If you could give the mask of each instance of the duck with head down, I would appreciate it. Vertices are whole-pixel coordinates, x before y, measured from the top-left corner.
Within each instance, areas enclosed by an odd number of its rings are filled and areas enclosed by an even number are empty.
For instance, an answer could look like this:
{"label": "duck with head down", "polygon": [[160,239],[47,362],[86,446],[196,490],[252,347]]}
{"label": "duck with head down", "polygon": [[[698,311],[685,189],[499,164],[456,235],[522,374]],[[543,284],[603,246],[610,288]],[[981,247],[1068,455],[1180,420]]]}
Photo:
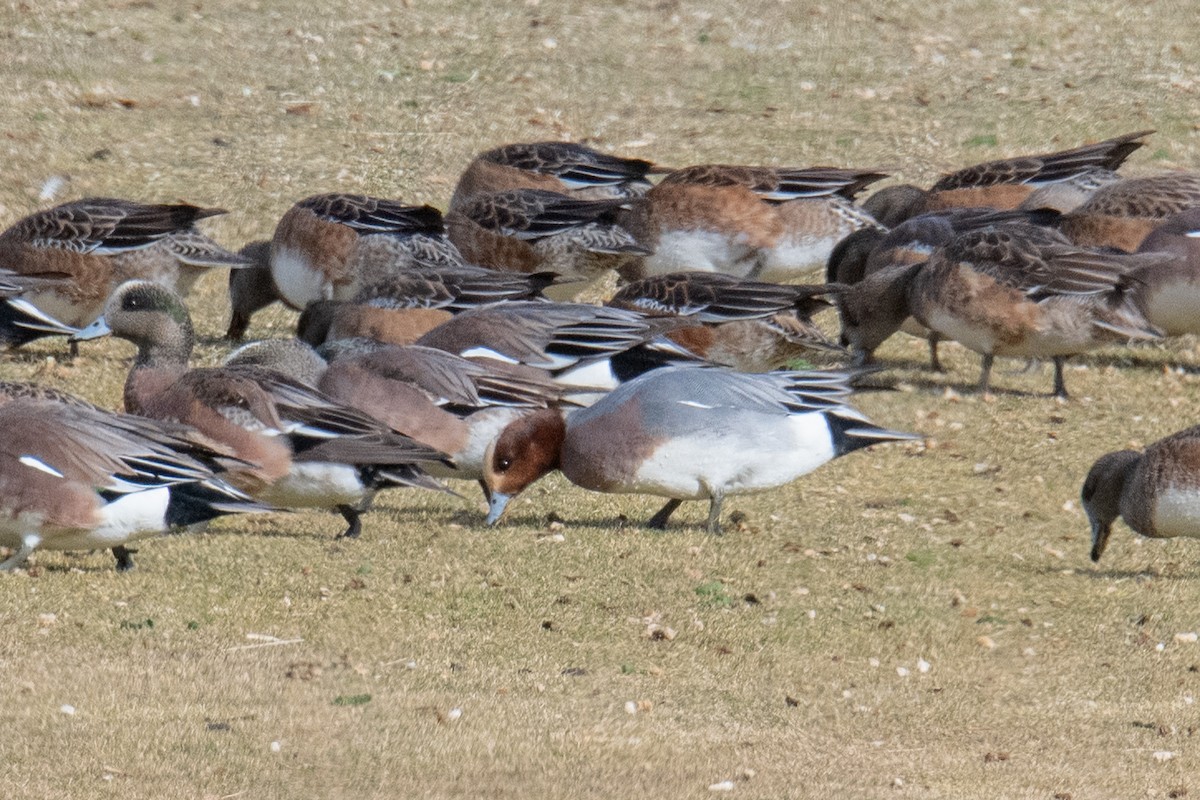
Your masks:
{"label": "duck with head down", "polygon": [[149,417],[186,423],[229,448],[245,465],[230,472],[229,480],[258,498],[282,507],[315,507],[336,509],[349,523],[345,536],[356,536],[361,528],[359,517],[379,489],[397,485],[444,489],[423,471],[420,464],[443,459],[445,455],[396,432],[374,418],[335,401],[306,384],[275,371],[252,365],[189,369],[188,362],[194,343],[190,318],[181,298],[165,287],[143,280],[120,285],[107,304],[103,316],[77,336],[86,340],[111,333],[135,343],[139,349],[124,388],[126,410]]}
{"label": "duck with head down", "polygon": [[484,476],[492,497],[488,523],[498,522],[514,496],[555,467],[576,485],[598,492],[651,494],[670,498],[647,526],[661,529],[683,500],[710,500],[707,530],[717,534],[724,497],[767,490],[787,483],[837,457],[872,444],[917,438],[882,428],[845,403],[852,374],[838,371],[782,372],[747,374],[718,368],[672,367],[655,370],[623,385],[589,407],[564,415],[558,410],[537,411],[510,425],[487,450]]}

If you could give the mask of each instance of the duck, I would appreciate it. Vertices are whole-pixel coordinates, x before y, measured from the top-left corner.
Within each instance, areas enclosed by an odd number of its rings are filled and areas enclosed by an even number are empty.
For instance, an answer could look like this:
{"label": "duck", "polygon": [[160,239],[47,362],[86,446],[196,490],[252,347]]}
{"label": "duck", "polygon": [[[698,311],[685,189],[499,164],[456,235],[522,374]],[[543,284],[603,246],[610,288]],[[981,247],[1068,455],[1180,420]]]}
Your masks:
{"label": "duck", "polygon": [[579,303],[512,301],[463,311],[417,339],[414,344],[446,351],[464,358],[495,360],[509,365],[544,371],[572,389],[572,402],[587,403],[623,382],[650,370],[673,364],[709,362],[664,337],[665,333],[688,323],[678,317],[649,317],[629,310]]}
{"label": "duck", "polygon": [[[568,279],[592,281],[612,270],[625,275],[637,275],[642,259],[652,251],[634,236],[620,220],[620,213],[632,202],[623,198],[589,200],[542,189],[512,189],[493,193],[475,195],[447,213],[446,222],[448,237],[468,262],[493,269],[527,273],[553,271]],[[559,295],[554,299],[563,299],[570,295]]]}
{"label": "duck", "polygon": [[1035,225],[1009,224],[964,232],[933,252],[925,264],[890,266],[841,294],[843,332],[859,352],[867,352],[897,329],[909,315],[944,338],[953,340],[982,355],[980,393],[989,394],[991,366],[996,355],[1054,359],[1054,397],[1067,398],[1063,372],[1066,358],[1109,342],[1161,338],[1161,332],[1150,324],[1137,307],[1129,270],[1146,262],[1137,257],[1077,248],[1056,232]]}
{"label": "duck", "polygon": [[257,499],[282,508],[313,507],[335,509],[349,524],[342,537],[358,537],[362,527],[360,518],[380,489],[391,487],[415,487],[448,491],[423,471],[421,464],[445,459],[445,455],[391,430],[378,420],[335,401],[305,383],[275,371],[255,366],[188,368],[194,337],[190,316],[181,298],[165,286],[146,281],[130,281],[118,287],[107,303],[102,316],[74,337],[84,340],[112,334],[136,344],[138,351],[124,388],[125,411],[143,416],[185,423],[228,448],[247,466],[229,472],[228,480]]}
{"label": "duck", "polygon": [[1136,251],[1147,236],[1169,216],[1200,205],[1200,172],[1173,172],[1141,177],[1127,178],[1100,188],[1085,202],[1069,214],[1064,215],[1057,227],[1077,245],[1088,247],[1109,247],[1128,252]]}
{"label": "duck", "polygon": [[243,346],[226,358],[224,364],[255,364],[277,370],[312,384],[333,399],[372,416],[394,429],[449,456],[451,464],[432,462],[423,466],[434,477],[482,482],[485,447],[510,423],[533,410],[568,405],[566,389],[541,370],[525,369],[491,359],[468,359],[431,347],[390,345],[370,340],[343,340],[319,352],[297,339],[269,339]]}
{"label": "duck", "polygon": [[455,210],[474,196],[521,188],[546,190],[585,199],[633,198],[642,196],[653,186],[646,176],[662,171],[649,161],[615,156],[602,152],[581,143],[556,141],[529,142],[500,145],[476,155],[458,179],[449,204],[450,210]]}
{"label": "duck", "polygon": [[[66,327],[79,328],[98,317],[109,295],[121,281],[134,277],[158,280],[186,294],[199,274],[211,267],[241,267],[247,262],[211,241],[193,227],[200,220],[226,213],[224,209],[202,207],[189,204],[145,204],[124,199],[92,197],[66,203],[25,216],[0,234],[0,265],[22,276],[61,278],[24,292],[21,298],[44,316]],[[18,346],[29,341],[30,327],[14,335],[11,327],[0,326],[0,334],[9,332],[8,345]]]}
{"label": "duck", "polygon": [[597,492],[650,494],[670,498],[646,525],[661,529],[684,500],[709,500],[707,532],[719,534],[722,506],[726,497],[769,490],[788,483],[839,456],[881,442],[917,440],[918,436],[881,428],[845,402],[853,375],[845,371],[802,371],[749,374],[721,368],[683,367],[657,369],[618,387],[592,405],[566,414],[555,408],[527,415],[506,428],[487,450],[484,479],[492,492],[487,524],[498,523],[514,497],[547,472],[558,469],[574,484]]}
{"label": "duck", "polygon": [[[1144,139],[1155,131],[1145,130],[1110,138],[1096,143],[1050,153],[995,160],[973,165],[942,176],[927,190],[908,184],[889,186],[863,200],[863,208],[886,228],[892,228],[917,214],[957,207],[985,207],[1001,210],[1017,208],[1039,189],[1058,184],[1072,184],[1072,192],[1089,193],[1091,184],[1098,187],[1109,181],[1128,156],[1144,145]],[[1055,200],[1043,198],[1046,204],[1038,207],[1054,207]]]}
{"label": "duck", "polygon": [[309,303],[319,300],[352,298],[362,285],[413,265],[459,265],[463,259],[447,238],[441,211],[429,205],[413,206],[395,200],[355,194],[328,193],[310,196],[295,203],[277,222],[270,245],[269,266],[275,289],[284,303],[295,310],[303,310]]}
{"label": "duck", "polygon": [[370,338],[394,344],[410,344],[421,335],[462,310],[503,301],[544,299],[543,290],[557,283],[560,277],[555,272],[512,273],[464,264],[452,267],[416,266],[364,285],[350,301],[329,300],[312,302],[302,313],[297,325],[297,336],[315,347],[340,338]]}
{"label": "duck", "polygon": [[1142,452],[1128,449],[1108,453],[1098,458],[1089,470],[1081,490],[1081,500],[1091,527],[1090,560],[1098,562],[1106,548],[1112,532],[1112,524],[1120,517],[1137,534],[1150,538],[1200,537],[1200,439],[1200,426],[1195,426],[1168,436],[1147,446]]}
{"label": "duck", "polygon": [[667,332],[666,337],[711,362],[749,372],[762,372],[783,368],[816,352],[844,354],[845,350],[832,343],[812,320],[813,314],[832,305],[824,298],[841,290],[839,284],[812,285],[780,284],[745,280],[721,273],[691,271],[658,275],[631,282],[620,288],[606,303],[609,307],[623,308],[651,316],[673,316],[692,321],[692,325]]}
{"label": "duck", "polygon": [[879,225],[873,217],[851,201],[864,187],[887,176],[883,172],[825,167],[785,168],[705,164],[669,172],[641,201],[631,203],[621,220],[653,252],[640,264],[644,276],[685,271],[719,272],[746,279],[783,282],[804,277],[814,266],[824,264],[835,244],[854,230]]}
{"label": "duck", "polygon": [[[855,284],[889,267],[924,263],[935,249],[947,244],[960,234],[997,225],[1017,222],[1045,226],[1052,225],[1060,215],[1056,212],[1040,208],[1035,210],[998,210],[987,208],[953,208],[919,214],[886,231],[876,228],[864,228],[845,237],[834,249],[826,265],[826,281],[846,287]],[[843,325],[840,342],[844,346],[852,345],[861,357],[859,363],[870,363],[874,349],[884,340],[877,335],[890,336],[894,326],[888,315],[896,304],[866,300],[876,296],[874,289],[863,289],[844,296],[838,294]],[[910,317],[904,319],[898,330],[929,341],[930,368],[936,372],[944,371],[939,358],[940,335]],[[876,279],[872,286],[886,287],[892,275],[900,274],[905,270],[892,270],[885,279]]]}
{"label": "duck", "polygon": [[271,511],[271,507],[258,502],[222,479],[217,473],[233,459],[187,427],[103,410],[76,398],[37,386],[6,383],[0,390],[0,544],[16,551],[0,565],[0,572],[21,567],[36,549],[77,550],[112,548],[118,572],[133,569],[131,542],[173,530],[181,530],[226,514]]}
{"label": "duck", "polygon": [[254,240],[244,245],[238,252],[248,263],[244,268],[230,271],[229,288],[231,315],[225,338],[233,342],[241,341],[245,336],[254,314],[282,300],[274,284],[270,268],[270,240]]}
{"label": "duck", "polygon": [[1136,301],[1145,318],[1167,336],[1200,333],[1200,207],[1182,211],[1167,218],[1143,240],[1137,251],[1142,254],[1161,254],[1169,257],[1163,261],[1136,268],[1129,273],[1135,287]]}

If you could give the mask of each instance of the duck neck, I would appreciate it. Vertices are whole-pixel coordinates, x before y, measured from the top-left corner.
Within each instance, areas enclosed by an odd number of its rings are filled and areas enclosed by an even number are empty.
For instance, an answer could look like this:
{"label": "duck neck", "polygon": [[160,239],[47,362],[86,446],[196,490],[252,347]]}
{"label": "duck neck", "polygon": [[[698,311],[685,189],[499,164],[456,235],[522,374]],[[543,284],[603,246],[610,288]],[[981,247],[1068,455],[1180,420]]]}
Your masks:
{"label": "duck neck", "polygon": [[185,316],[159,326],[153,336],[147,337],[138,341],[138,352],[134,362],[134,368],[172,368],[187,369],[194,345],[194,332],[190,319]]}

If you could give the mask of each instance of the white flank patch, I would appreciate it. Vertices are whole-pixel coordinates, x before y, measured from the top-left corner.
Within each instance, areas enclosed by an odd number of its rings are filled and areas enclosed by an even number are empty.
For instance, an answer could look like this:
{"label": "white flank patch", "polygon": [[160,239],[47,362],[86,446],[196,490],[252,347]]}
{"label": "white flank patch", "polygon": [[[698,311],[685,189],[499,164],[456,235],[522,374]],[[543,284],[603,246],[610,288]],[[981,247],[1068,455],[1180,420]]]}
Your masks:
{"label": "white flank patch", "polygon": [[1157,534],[1163,537],[1173,537],[1178,536],[1195,538],[1200,537],[1200,489],[1171,487],[1159,493],[1154,507],[1154,523]]}
{"label": "white flank patch", "polygon": [[62,531],[46,536],[41,545],[44,549],[63,550],[106,548],[159,534],[165,530],[165,517],[170,497],[168,488],[163,487],[126,494],[103,506],[99,511],[100,523],[90,530]]}
{"label": "white flank patch", "polygon": [[270,265],[273,279],[281,295],[288,304],[296,308],[305,308],[309,303],[331,297],[332,287],[330,283],[303,253],[287,247],[282,247],[273,251]]}
{"label": "white flank patch", "polygon": [[1185,237],[1192,238],[1200,238],[1200,230],[1191,230],[1184,233]]}
{"label": "white flank patch", "polygon": [[480,346],[470,348],[459,353],[461,357],[466,358],[477,357],[493,359],[510,364],[516,364],[521,363],[517,360],[485,347]]}
{"label": "white flank patch", "polygon": [[269,488],[262,498],[266,503],[286,508],[297,507],[313,507],[326,508],[344,504],[355,505],[365,497],[365,490],[359,478],[358,469],[350,465],[327,462],[294,462],[288,474]]}
{"label": "white flank patch", "polygon": [[21,464],[38,470],[58,478],[63,478],[64,475],[36,457],[29,455],[23,455],[18,459]]}
{"label": "white flank patch", "polygon": [[682,270],[720,272],[742,277],[749,275],[757,267],[759,255],[757,249],[748,246],[736,236],[712,231],[689,230],[665,232],[661,235],[654,253],[645,259],[645,268],[648,275],[663,274]]}
{"label": "white flank patch", "polygon": [[572,386],[605,389],[610,390],[619,385],[619,381],[613,372],[610,359],[606,358],[568,370],[556,377],[556,381],[563,384]]}

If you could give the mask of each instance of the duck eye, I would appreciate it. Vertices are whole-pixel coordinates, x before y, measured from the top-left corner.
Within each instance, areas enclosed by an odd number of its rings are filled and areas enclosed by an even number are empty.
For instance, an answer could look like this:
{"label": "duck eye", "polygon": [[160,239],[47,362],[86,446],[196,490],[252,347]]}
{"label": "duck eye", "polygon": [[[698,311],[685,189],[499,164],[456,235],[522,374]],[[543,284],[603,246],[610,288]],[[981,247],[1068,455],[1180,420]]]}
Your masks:
{"label": "duck eye", "polygon": [[509,469],[512,463],[511,459],[504,458],[499,460],[498,466],[501,471],[505,471]]}

